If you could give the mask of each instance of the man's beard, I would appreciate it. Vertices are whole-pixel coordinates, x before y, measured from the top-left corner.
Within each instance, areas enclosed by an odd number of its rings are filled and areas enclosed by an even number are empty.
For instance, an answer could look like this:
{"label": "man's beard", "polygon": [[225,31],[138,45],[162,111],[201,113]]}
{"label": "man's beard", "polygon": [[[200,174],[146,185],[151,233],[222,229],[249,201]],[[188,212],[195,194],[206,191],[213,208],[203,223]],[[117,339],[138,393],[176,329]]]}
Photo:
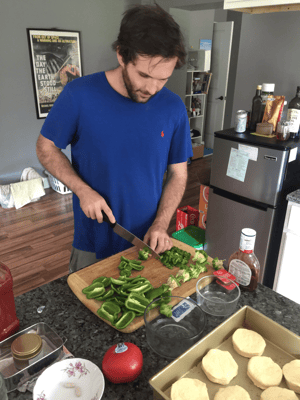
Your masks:
{"label": "man's beard", "polygon": [[144,93],[141,91],[140,90],[136,91],[134,89],[130,79],[127,71],[127,67],[125,66],[126,67],[122,69],[122,75],[125,87],[130,98],[132,100],[137,103],[147,103],[157,92],[153,95],[152,95],[147,99],[144,101],[139,100],[137,95],[136,92],[139,92],[146,95],[149,95],[149,93]]}

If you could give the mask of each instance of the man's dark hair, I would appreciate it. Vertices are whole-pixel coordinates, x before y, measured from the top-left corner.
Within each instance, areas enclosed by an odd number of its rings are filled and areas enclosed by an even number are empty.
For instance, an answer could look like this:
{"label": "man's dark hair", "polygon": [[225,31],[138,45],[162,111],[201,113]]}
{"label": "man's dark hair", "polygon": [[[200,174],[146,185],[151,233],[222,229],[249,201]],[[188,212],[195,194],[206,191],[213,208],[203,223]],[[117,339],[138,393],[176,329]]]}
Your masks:
{"label": "man's dark hair", "polygon": [[121,22],[120,31],[117,39],[112,46],[114,50],[119,52],[122,57],[125,64],[135,61],[138,55],[155,56],[161,56],[167,59],[179,57],[175,67],[176,69],[185,64],[186,58],[186,52],[183,37],[179,26],[174,20],[171,15],[156,4],[154,5],[138,5],[131,8],[126,11]]}

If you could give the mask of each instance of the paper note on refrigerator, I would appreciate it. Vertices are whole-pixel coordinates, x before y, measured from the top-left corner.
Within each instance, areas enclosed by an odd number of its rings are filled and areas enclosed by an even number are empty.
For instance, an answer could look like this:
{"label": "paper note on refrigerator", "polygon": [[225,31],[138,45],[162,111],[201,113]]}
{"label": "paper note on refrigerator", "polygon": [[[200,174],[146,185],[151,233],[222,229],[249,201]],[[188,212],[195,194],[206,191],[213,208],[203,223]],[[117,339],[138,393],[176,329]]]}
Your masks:
{"label": "paper note on refrigerator", "polygon": [[234,179],[244,182],[248,164],[249,157],[247,152],[233,148],[231,148],[231,149],[228,166],[226,175]]}

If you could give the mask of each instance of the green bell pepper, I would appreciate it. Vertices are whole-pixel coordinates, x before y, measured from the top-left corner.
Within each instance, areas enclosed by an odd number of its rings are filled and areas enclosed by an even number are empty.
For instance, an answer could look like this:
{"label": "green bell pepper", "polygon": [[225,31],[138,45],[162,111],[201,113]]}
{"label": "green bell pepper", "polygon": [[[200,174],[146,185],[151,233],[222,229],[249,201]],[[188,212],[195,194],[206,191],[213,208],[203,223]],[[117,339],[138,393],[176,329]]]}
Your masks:
{"label": "green bell pepper", "polygon": [[153,287],[150,283],[151,282],[144,282],[146,283],[138,284],[138,285],[127,289],[129,292],[134,293],[141,294],[145,293],[150,290],[154,288]]}
{"label": "green bell pepper", "polygon": [[105,293],[105,289],[104,286],[98,286],[100,287],[96,287],[91,291],[87,292],[86,295],[87,299],[93,299],[97,297],[101,296]]}
{"label": "green bell pepper", "polygon": [[148,305],[149,304],[149,300],[147,299],[142,295],[134,293],[131,293],[128,297],[125,302],[125,307],[130,310],[134,311],[137,313],[143,313]]}
{"label": "green bell pepper", "polygon": [[119,305],[113,302],[109,301],[105,301],[97,311],[97,314],[102,318],[107,320],[111,323],[113,324],[117,319],[118,317],[118,315],[121,311],[121,309]]}
{"label": "green bell pepper", "polygon": [[136,315],[135,311],[129,310],[128,311],[123,313],[121,317],[114,323],[115,328],[118,329],[124,329],[132,322]]}
{"label": "green bell pepper", "polygon": [[95,297],[94,299],[100,301],[102,301],[110,299],[114,296],[115,292],[113,289],[110,289],[103,294],[103,295]]}
{"label": "green bell pepper", "polygon": [[164,284],[157,288],[154,288],[150,290],[145,293],[145,297],[151,302],[156,298],[160,297],[161,295],[169,290],[169,285],[165,284]]}
{"label": "green bell pepper", "polygon": [[120,277],[121,278],[115,279],[116,278],[111,278],[111,283],[114,283],[112,284],[120,286],[123,285],[125,282],[126,284],[126,281]]}
{"label": "green bell pepper", "polygon": [[88,286],[82,289],[82,292],[85,294],[92,292],[95,288],[103,287],[104,289],[104,286],[101,282],[97,281],[99,282],[95,282]]}
{"label": "green bell pepper", "polygon": [[111,282],[111,278],[104,276],[100,276],[102,277],[99,277],[95,279],[94,279],[92,283],[94,283],[98,282],[102,283],[104,287],[108,287],[109,286]]}

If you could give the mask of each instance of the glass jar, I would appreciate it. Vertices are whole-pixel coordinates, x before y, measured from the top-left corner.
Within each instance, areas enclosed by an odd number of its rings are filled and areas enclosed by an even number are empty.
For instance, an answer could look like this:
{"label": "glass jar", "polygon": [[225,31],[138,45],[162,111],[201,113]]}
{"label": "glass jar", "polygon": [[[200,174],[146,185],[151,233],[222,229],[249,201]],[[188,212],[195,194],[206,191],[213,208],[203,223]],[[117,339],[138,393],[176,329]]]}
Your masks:
{"label": "glass jar", "polygon": [[43,357],[42,347],[42,341],[41,337],[37,334],[33,333],[28,333],[20,336],[16,338],[13,342],[11,346],[11,351],[13,358],[15,366],[18,370],[24,369],[25,368],[37,361]]}
{"label": "glass jar", "polygon": [[290,137],[290,123],[291,122],[282,120],[283,121],[279,121],[277,125],[277,129],[276,134],[277,140],[284,141],[288,140]]}

